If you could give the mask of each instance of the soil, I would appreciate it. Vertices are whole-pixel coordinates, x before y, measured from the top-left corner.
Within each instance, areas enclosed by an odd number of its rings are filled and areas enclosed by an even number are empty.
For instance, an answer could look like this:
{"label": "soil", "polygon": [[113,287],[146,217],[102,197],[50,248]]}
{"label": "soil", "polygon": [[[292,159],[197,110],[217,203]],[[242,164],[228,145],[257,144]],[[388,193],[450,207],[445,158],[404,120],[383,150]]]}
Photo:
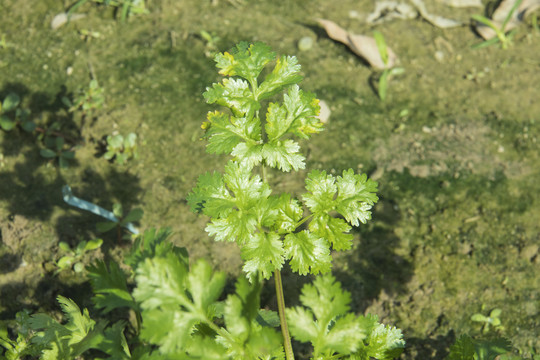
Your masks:
{"label": "soil", "polygon": [[[148,13],[122,20],[112,6],[99,6],[89,1],[76,11],[87,16],[52,30],[51,21],[71,4],[65,1],[4,0],[0,5],[0,35],[6,42],[0,46],[0,100],[13,91],[21,97],[21,107],[31,110],[31,117],[41,128],[58,122],[76,156],[67,169],[39,155],[43,143],[21,130],[0,131],[0,320],[8,324],[19,310],[50,311],[56,308],[55,297],[60,294],[74,299],[82,306],[91,306],[88,282],[80,274],[67,270],[55,275],[55,263],[63,254],[57,245],[61,240],[72,245],[99,237],[106,241],[100,251],[87,253],[81,260],[87,264],[104,255],[120,256],[129,246],[118,242],[115,232],[98,234],[94,225],[103,219],[72,207],[62,200],[62,185],[71,185],[74,195],[110,210],[116,201],[126,209],[143,208],[144,216],[138,225],[139,229],[171,227],[175,244],[186,247],[192,258],[205,257],[232,276],[241,274],[241,260],[235,244],[213,242],[204,231],[207,219],[190,212],[185,199],[202,172],[222,169],[227,157],[207,154],[200,126],[207,112],[216,108],[205,103],[201,93],[219,78],[211,54],[227,50],[240,41],[264,41],[279,54],[297,55],[305,78],[301,86],[328,103],[331,113],[325,131],[302,145],[308,157],[307,166],[337,173],[350,168],[366,173],[378,181],[380,202],[375,206],[372,221],[354,230],[354,250],[334,255],[334,273],[352,295],[354,311],[376,313],[384,322],[401,328],[408,345],[401,359],[444,359],[450,346],[463,333],[482,338],[481,324],[471,321],[471,315],[500,308],[503,327],[495,332],[511,340],[516,352],[526,357],[540,347],[540,228],[539,135],[540,33],[528,20],[519,26],[508,50],[496,45],[474,50],[471,46],[482,41],[469,25],[471,14],[483,14],[483,8],[453,8],[438,2],[426,2],[433,13],[465,22],[460,28],[440,29],[420,18],[369,25],[364,20],[373,9],[373,1],[284,0],[279,2],[256,0],[148,0]],[[330,39],[314,19],[330,19],[351,32],[368,35],[378,29],[399,58],[405,73],[390,79],[387,99],[382,103],[374,89],[379,75],[345,46]],[[139,157],[121,165],[103,159],[104,139],[111,134],[137,133]],[[61,98],[72,99],[95,78],[104,89],[104,106],[91,112],[69,111]],[[274,190],[300,194],[306,172],[270,174]],[[284,285],[292,306],[303,280],[285,270]],[[298,42],[305,36],[314,39],[313,46],[299,51]],[[213,48],[201,35],[201,30],[218,37]],[[273,307],[271,283],[264,302]]]}

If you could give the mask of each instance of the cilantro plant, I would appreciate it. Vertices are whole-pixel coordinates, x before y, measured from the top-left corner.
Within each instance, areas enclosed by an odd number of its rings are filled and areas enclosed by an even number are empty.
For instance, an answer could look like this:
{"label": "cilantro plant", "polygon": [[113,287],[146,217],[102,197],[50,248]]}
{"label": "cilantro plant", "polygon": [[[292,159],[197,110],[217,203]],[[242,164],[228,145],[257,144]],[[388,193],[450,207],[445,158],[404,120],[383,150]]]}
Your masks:
{"label": "cilantro plant", "polygon": [[[317,117],[320,109],[318,100],[313,93],[302,91],[298,85],[301,80],[300,67],[295,56],[277,56],[267,45],[260,43],[249,44],[242,42],[230,52],[215,55],[216,66],[226,78],[208,88],[204,95],[208,103],[224,106],[228,111],[210,111],[202,127],[208,140],[207,152],[217,154],[230,154],[233,158],[226,163],[224,174],[209,172],[200,176],[196,186],[187,198],[192,211],[203,213],[211,218],[205,230],[218,241],[234,241],[239,245],[244,263],[243,270],[251,282],[274,275],[278,302],[278,310],[286,358],[294,359],[286,317],[295,325],[291,329],[292,335],[300,341],[309,341],[314,345],[314,358],[343,358],[337,354],[345,355],[354,353],[361,348],[361,340],[368,336],[370,326],[348,314],[347,301],[338,300],[339,286],[324,288],[334,283],[330,277],[320,278],[329,283],[305,291],[321,294],[317,298],[336,302],[310,301],[310,296],[304,294],[305,304],[313,310],[292,310],[286,315],[280,271],[287,260],[293,271],[301,275],[328,273],[332,266],[331,250],[349,250],[352,246],[351,228],[371,219],[370,209],[377,200],[377,183],[349,168],[338,177],[316,169],[308,173],[304,193],[296,200],[289,194],[273,194],[267,179],[267,169],[272,168],[286,172],[305,168],[305,159],[297,139],[304,140],[323,130],[323,125]],[[274,68],[262,79],[261,74],[266,66],[275,60]],[[282,101],[271,102],[278,94],[282,94]]]}
{"label": "cilantro plant", "polygon": [[104,156],[105,159],[110,160],[115,159],[116,163],[122,165],[126,163],[128,159],[132,158],[136,159],[138,158],[137,145],[137,135],[134,133],[130,133],[124,138],[122,134],[111,135],[107,136],[107,150]]}

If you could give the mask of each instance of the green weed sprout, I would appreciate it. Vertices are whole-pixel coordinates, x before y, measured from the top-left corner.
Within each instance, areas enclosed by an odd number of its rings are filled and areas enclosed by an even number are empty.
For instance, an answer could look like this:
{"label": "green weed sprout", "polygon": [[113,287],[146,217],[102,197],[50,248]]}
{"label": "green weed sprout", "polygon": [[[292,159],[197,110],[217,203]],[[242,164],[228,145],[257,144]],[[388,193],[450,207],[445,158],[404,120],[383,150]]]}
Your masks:
{"label": "green weed sprout", "polygon": [[496,37],[493,38],[480,43],[473,46],[473,48],[481,48],[492,45],[500,41],[502,49],[507,49],[511,43],[516,30],[512,30],[507,33],[505,30],[506,26],[512,17],[514,13],[521,4],[522,0],[517,0],[514,4],[499,28],[493,21],[486,17],[481,15],[472,15],[471,17],[472,19],[489,27],[496,32]]}
{"label": "green weed sprout", "polygon": [[[103,4],[114,7],[120,9],[120,17],[121,21],[125,21],[130,16],[136,14],[143,14],[148,12],[144,0],[91,0],[93,2],[99,4]],[[89,0],[79,0],[73,4],[68,11],[68,16],[72,13],[78,8],[88,2]]]}
{"label": "green weed sprout", "polygon": [[104,222],[98,222],[96,225],[97,231],[102,233],[107,232],[115,228],[117,232],[117,238],[120,242],[122,238],[122,234],[121,232],[123,227],[129,227],[130,223],[139,221],[143,215],[143,210],[136,208],[125,214],[124,213],[122,205],[119,203],[113,203],[113,213],[116,220],[111,220]]}
{"label": "green weed sprout", "polygon": [[208,57],[214,57],[215,55],[218,51],[218,42],[222,39],[214,33],[210,33],[204,30],[200,30],[200,37],[206,41],[205,48],[205,55]]}
{"label": "green weed sprout", "polygon": [[36,128],[36,124],[29,119],[30,111],[27,109],[23,109],[19,108],[20,98],[16,93],[9,93],[0,104],[0,127],[5,131],[10,131],[18,126],[27,132],[33,132]]}
{"label": "green weed sprout", "polygon": [[99,86],[98,82],[95,78],[90,81],[88,88],[84,90],[80,90],[78,95],[74,99],[72,103],[67,97],[63,97],[62,100],[69,108],[69,112],[73,112],[77,110],[82,110],[83,114],[92,114],[92,112],[103,107],[104,101],[104,88]]}
{"label": "green weed sprout", "polygon": [[404,69],[400,67],[396,67],[388,68],[389,60],[387,46],[384,38],[382,34],[378,31],[373,31],[374,37],[379,53],[384,64],[385,68],[380,75],[377,88],[379,97],[384,103],[387,93],[389,80],[392,76],[402,74],[404,71]]}
{"label": "green weed sprout", "polygon": [[471,320],[477,322],[483,323],[482,331],[484,334],[489,332],[491,325],[495,330],[500,331],[505,330],[499,317],[503,311],[497,307],[490,312],[489,316],[485,316],[480,313],[475,314],[471,316]]}
{"label": "green weed sprout", "polygon": [[66,269],[73,269],[75,272],[80,273],[84,270],[84,264],[82,260],[84,256],[87,252],[95,250],[101,247],[103,240],[101,239],[97,239],[88,241],[82,241],[78,243],[76,247],[73,250],[67,243],[63,241],[59,243],[59,247],[63,252],[68,254],[61,257],[56,263],[57,268],[56,273],[58,273]]}
{"label": "green weed sprout", "polygon": [[46,138],[45,143],[48,147],[40,150],[40,155],[45,158],[51,159],[58,158],[58,161],[60,168],[67,168],[69,165],[69,160],[73,159],[75,155],[73,151],[64,149],[65,142],[63,137],[58,137],[54,138]]}
{"label": "green weed sprout", "polygon": [[121,134],[107,136],[107,150],[104,156],[105,159],[110,160],[114,159],[118,164],[122,165],[126,163],[128,159],[132,158],[136,159],[138,157],[137,146],[136,139],[137,141],[137,135],[134,133],[130,133],[124,138]]}
{"label": "green weed sprout", "polygon": [[[196,186],[186,199],[192,210],[211,217],[205,231],[217,241],[233,241],[239,245],[244,263],[243,270],[251,282],[274,277],[286,359],[294,359],[287,323],[292,323],[291,333],[297,340],[314,344],[315,353],[322,358],[340,358],[339,354],[354,353],[365,334],[354,316],[344,314],[346,299],[337,300],[339,292],[331,277],[323,277],[324,285],[309,288],[302,301],[313,310],[290,311],[286,314],[280,271],[287,260],[292,270],[300,275],[328,273],[332,266],[331,250],[349,250],[352,246],[351,225],[356,226],[371,219],[370,209],[378,199],[376,195],[377,183],[350,169],[336,177],[323,171],[313,170],[308,173],[305,185],[306,192],[297,199],[286,193],[274,195],[267,180],[267,171],[271,168],[287,172],[305,168],[305,159],[295,138],[306,140],[323,130],[323,125],[317,117],[320,109],[316,95],[299,89],[300,67],[295,56],[277,56],[267,45],[258,42],[253,44],[242,42],[230,52],[220,53],[215,56],[216,65],[225,79],[208,87],[204,95],[206,102],[226,107],[228,112],[210,111],[203,125],[209,153],[233,155],[225,166],[225,173],[209,172],[199,177]],[[275,65],[262,82],[259,77],[266,65],[275,60]],[[310,297],[336,299],[336,303],[320,304]],[[280,93],[284,93],[281,102],[266,102]],[[333,217],[337,213],[343,217]]]}

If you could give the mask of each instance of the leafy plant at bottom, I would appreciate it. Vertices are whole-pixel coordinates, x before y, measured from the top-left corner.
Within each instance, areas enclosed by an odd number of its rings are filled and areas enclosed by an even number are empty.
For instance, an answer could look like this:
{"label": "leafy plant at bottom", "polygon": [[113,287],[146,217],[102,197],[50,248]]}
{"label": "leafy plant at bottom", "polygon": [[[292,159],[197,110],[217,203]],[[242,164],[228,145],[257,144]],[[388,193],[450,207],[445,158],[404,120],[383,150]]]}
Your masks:
{"label": "leafy plant at bottom", "polygon": [[137,141],[137,135],[134,133],[130,133],[124,138],[121,134],[107,136],[107,151],[104,155],[104,159],[110,160],[114,159],[118,164],[123,165],[128,159],[132,158],[136,159],[138,156],[136,139]]}
{"label": "leafy plant at bottom", "polygon": [[493,360],[497,358],[501,355],[509,353],[512,349],[511,343],[506,339],[499,338],[491,340],[476,340],[467,335],[462,335],[450,349],[450,353],[446,359],[447,360]]}
{"label": "leafy plant at bottom", "polygon": [[387,327],[379,323],[377,317],[372,315],[364,316],[356,316],[349,312],[350,294],[342,290],[340,285],[330,274],[317,277],[312,285],[308,284],[303,287],[300,301],[304,307],[297,307],[287,310],[287,318],[292,336],[297,340],[303,342],[309,342],[314,346],[313,359],[343,359],[347,358],[360,360],[373,358],[378,359],[392,359],[399,356],[403,350],[405,344],[400,330],[392,327]]}

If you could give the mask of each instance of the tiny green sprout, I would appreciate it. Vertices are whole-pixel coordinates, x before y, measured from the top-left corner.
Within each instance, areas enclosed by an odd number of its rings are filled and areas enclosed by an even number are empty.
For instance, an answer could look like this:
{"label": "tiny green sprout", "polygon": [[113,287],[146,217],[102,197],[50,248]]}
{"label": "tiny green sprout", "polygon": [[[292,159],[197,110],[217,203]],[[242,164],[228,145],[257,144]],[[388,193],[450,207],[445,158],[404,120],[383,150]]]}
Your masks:
{"label": "tiny green sprout", "polygon": [[82,40],[86,41],[90,41],[92,39],[98,39],[101,37],[101,33],[96,31],[92,31],[87,29],[80,29],[78,32]]}
{"label": "tiny green sprout", "polygon": [[[103,4],[111,6],[120,9],[120,18],[122,22],[126,21],[129,16],[137,14],[143,14],[148,13],[144,0],[92,0],[93,3],[99,4]],[[71,6],[67,14],[70,15],[78,8],[90,0],[78,0]]]}
{"label": "tiny green sprout", "polygon": [[205,52],[205,56],[210,57],[214,57],[215,55],[218,51],[218,47],[217,45],[221,38],[214,33],[210,33],[204,30],[200,30],[200,37],[206,41],[205,48],[206,48]]}
{"label": "tiny green sprout", "polygon": [[0,49],[6,49],[10,47],[14,47],[15,45],[12,43],[6,41],[6,37],[3,33],[0,39]]}
{"label": "tiny green sprout", "polygon": [[476,21],[489,27],[496,33],[496,37],[493,38],[480,43],[473,46],[473,48],[481,48],[492,45],[500,41],[502,49],[507,49],[512,42],[512,39],[515,33],[515,29],[508,32],[505,32],[506,26],[512,17],[515,12],[521,4],[522,0],[517,0],[512,7],[499,28],[493,21],[486,17],[481,15],[472,15],[471,18]]}
{"label": "tiny green sprout", "polygon": [[378,31],[374,31],[373,33],[376,44],[381,58],[385,66],[385,68],[379,77],[378,86],[377,90],[379,98],[384,102],[386,98],[388,88],[388,84],[391,77],[397,75],[404,73],[404,69],[400,67],[388,67],[389,63],[388,48],[385,40],[382,34]]}
{"label": "tiny green sprout", "polygon": [[76,273],[80,273],[84,271],[84,263],[83,259],[85,254],[90,251],[96,250],[102,246],[103,240],[101,239],[97,239],[88,241],[81,241],[73,250],[67,243],[63,241],[59,243],[59,247],[66,255],[62,256],[56,263],[57,269],[54,274],[57,274],[64,270],[69,269],[73,269]]}
{"label": "tiny green sprout", "polygon": [[142,218],[143,214],[143,210],[136,208],[125,214],[122,205],[119,203],[113,203],[113,214],[116,219],[103,222],[98,222],[96,225],[97,231],[101,233],[107,232],[115,228],[117,232],[117,239],[119,243],[122,239],[122,228],[124,227],[129,229],[130,223],[138,221]]}
{"label": "tiny green sprout", "polygon": [[471,320],[477,322],[483,323],[482,331],[484,334],[489,332],[491,325],[495,330],[500,331],[505,330],[499,317],[503,311],[497,307],[490,312],[489,316],[485,316],[480,313],[475,314],[471,316]]}
{"label": "tiny green sprout", "polygon": [[20,97],[15,93],[9,93],[0,104],[0,127],[5,131],[10,131],[18,126],[26,132],[33,132],[36,128],[35,123],[29,119],[30,111],[27,109],[22,109],[19,107],[20,101]]}
{"label": "tiny green sprout", "polygon": [[69,106],[69,110],[73,112],[77,110],[82,110],[83,114],[90,114],[94,111],[102,108],[104,103],[104,88],[99,86],[97,79],[92,79],[89,84],[88,89],[80,91],[78,96],[75,97],[73,102],[70,102],[65,96],[62,100],[65,104]]}
{"label": "tiny green sprout", "polygon": [[64,148],[65,142],[63,137],[57,137],[55,138],[46,138],[45,143],[47,147],[40,150],[40,155],[45,158],[51,159],[58,158],[59,166],[62,168],[67,168],[69,165],[69,160],[73,159],[75,154],[72,150],[67,150]]}
{"label": "tiny green sprout", "polygon": [[104,156],[105,159],[110,160],[115,159],[116,163],[122,165],[126,163],[130,158],[136,159],[138,158],[137,145],[136,141],[138,136],[134,133],[130,133],[124,138],[121,134],[113,135],[109,135],[107,138],[107,150]]}

